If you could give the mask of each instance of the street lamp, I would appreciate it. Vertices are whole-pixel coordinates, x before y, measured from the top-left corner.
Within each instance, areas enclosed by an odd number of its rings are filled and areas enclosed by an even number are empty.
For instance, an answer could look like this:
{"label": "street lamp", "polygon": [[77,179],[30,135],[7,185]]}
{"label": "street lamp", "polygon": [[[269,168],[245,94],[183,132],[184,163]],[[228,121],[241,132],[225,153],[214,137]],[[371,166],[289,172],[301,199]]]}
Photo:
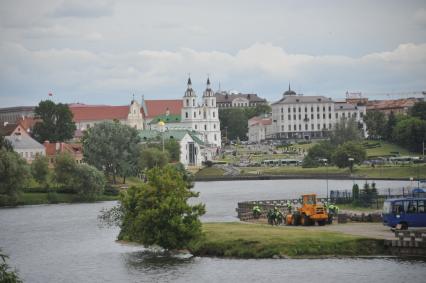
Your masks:
{"label": "street lamp", "polygon": [[353,165],[354,159],[354,158],[349,157],[348,160],[350,163],[350,172],[353,178],[353,184],[355,184],[354,178],[352,172]]}
{"label": "street lamp", "polygon": [[164,132],[165,124],[164,122],[160,120],[158,123],[158,125],[162,134],[162,150],[164,153]]}
{"label": "street lamp", "polygon": [[329,193],[328,178],[328,159],[324,159],[326,167],[326,182],[327,192],[326,196],[327,202],[328,204],[329,198]]}

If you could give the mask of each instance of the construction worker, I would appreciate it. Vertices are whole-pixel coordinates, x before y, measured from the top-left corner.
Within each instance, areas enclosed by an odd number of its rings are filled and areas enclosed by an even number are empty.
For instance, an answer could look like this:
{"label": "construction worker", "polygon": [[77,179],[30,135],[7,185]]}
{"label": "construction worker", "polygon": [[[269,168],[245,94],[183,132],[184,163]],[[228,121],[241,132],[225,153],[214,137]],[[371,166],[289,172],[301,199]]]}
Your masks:
{"label": "construction worker", "polygon": [[255,205],[252,210],[253,211],[253,215],[255,219],[258,219],[260,217],[261,213],[261,208],[257,205]]}
{"label": "construction worker", "polygon": [[292,204],[291,204],[290,200],[287,200],[286,206],[287,206],[288,213],[291,213],[292,208]]}

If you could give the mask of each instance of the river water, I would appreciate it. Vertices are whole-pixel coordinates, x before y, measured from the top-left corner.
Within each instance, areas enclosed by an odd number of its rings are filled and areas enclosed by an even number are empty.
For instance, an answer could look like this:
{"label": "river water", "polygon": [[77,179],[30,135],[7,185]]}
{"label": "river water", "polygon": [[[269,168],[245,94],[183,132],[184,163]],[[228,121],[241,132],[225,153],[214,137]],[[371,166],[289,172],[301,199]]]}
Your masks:
{"label": "river water", "polygon": [[[10,264],[18,269],[20,276],[27,282],[231,282],[298,282],[303,281],[344,282],[425,282],[426,274],[426,261],[409,261],[390,258],[324,259],[276,259],[252,260],[166,256],[146,250],[139,246],[128,245],[115,242],[118,232],[118,228],[101,228],[98,224],[97,216],[102,208],[112,207],[116,202],[103,202],[92,204],[66,204],[29,206],[6,209],[0,209],[0,246],[10,257]],[[203,221],[236,221],[235,209],[238,200],[275,199],[296,197],[303,192],[314,192],[325,196],[326,184],[325,180],[269,180],[267,181],[245,181],[197,183],[194,189],[200,192],[200,200],[206,204],[207,214],[203,217]],[[329,189],[350,188],[353,181],[329,181]],[[405,182],[389,182],[381,181],[377,183],[379,187],[391,188],[410,185]]]}

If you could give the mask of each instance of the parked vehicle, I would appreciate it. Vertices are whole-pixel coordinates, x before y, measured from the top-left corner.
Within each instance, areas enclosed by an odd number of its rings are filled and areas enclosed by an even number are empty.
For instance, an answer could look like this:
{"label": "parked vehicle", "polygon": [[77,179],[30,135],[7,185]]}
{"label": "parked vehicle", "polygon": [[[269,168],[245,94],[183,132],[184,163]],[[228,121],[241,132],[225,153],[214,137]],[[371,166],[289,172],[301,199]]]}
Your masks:
{"label": "parked vehicle", "polygon": [[325,207],[321,204],[317,203],[316,194],[307,194],[302,196],[302,207],[298,208],[292,213],[287,214],[285,218],[285,223],[288,225],[305,225],[303,226],[313,225],[317,222],[319,226],[325,225],[329,220],[329,216]]}
{"label": "parked vehicle", "polygon": [[401,229],[406,229],[409,227],[426,227],[426,198],[408,197],[410,198],[406,198],[390,199],[385,201],[383,207],[383,224],[392,227],[396,227],[398,224],[401,225]]}

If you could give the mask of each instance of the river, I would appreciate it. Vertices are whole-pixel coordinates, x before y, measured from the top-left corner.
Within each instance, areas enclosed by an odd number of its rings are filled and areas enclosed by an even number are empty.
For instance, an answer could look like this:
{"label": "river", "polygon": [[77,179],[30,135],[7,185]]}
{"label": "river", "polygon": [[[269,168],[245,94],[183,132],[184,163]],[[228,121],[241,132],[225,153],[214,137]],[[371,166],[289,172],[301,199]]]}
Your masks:
{"label": "river", "polygon": [[[327,259],[276,259],[252,260],[167,256],[148,251],[139,246],[127,245],[115,242],[118,232],[117,228],[99,228],[97,217],[101,209],[112,207],[116,202],[103,202],[92,204],[66,204],[29,206],[5,209],[0,209],[0,246],[10,257],[9,263],[18,269],[20,275],[27,282],[231,282],[298,282],[305,280],[332,282],[423,282],[426,277],[426,261],[411,261],[389,258]],[[207,214],[203,217],[202,221],[234,221],[236,204],[241,200],[272,199],[296,197],[303,192],[314,192],[325,196],[326,180],[269,180],[264,181],[202,182],[196,184],[195,190],[200,192],[200,200],[206,204]],[[353,181],[329,181],[329,189],[343,189],[351,187]],[[377,181],[378,188],[391,188],[410,185],[407,182],[399,182]]]}

